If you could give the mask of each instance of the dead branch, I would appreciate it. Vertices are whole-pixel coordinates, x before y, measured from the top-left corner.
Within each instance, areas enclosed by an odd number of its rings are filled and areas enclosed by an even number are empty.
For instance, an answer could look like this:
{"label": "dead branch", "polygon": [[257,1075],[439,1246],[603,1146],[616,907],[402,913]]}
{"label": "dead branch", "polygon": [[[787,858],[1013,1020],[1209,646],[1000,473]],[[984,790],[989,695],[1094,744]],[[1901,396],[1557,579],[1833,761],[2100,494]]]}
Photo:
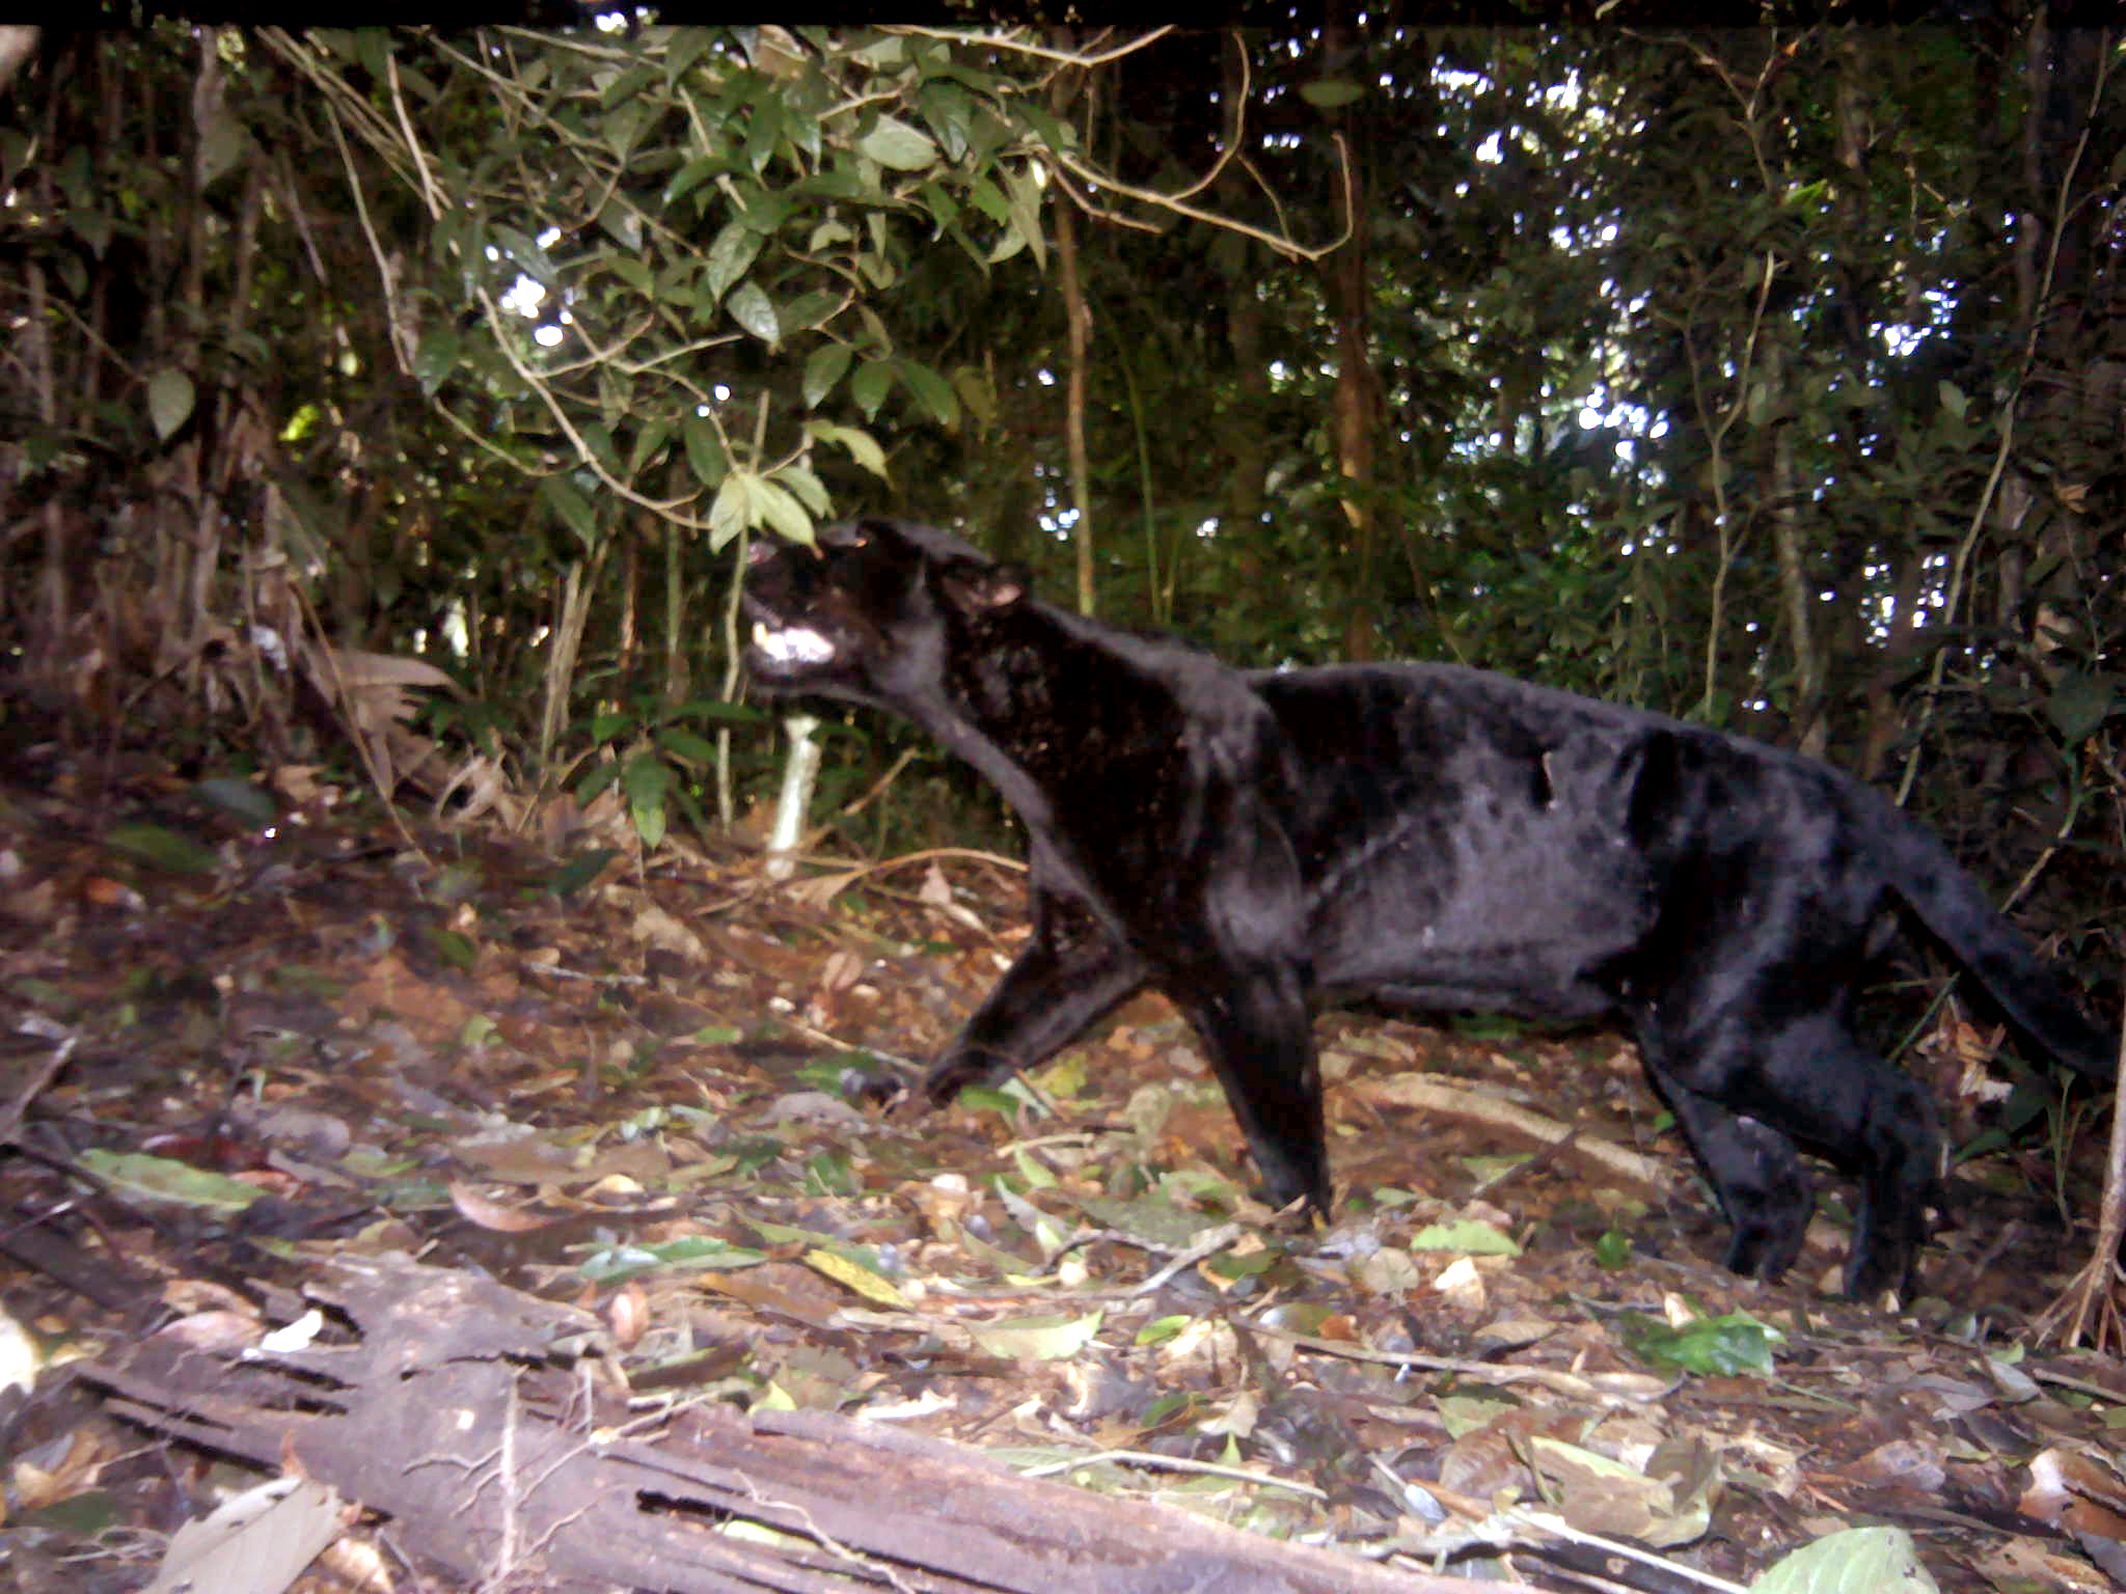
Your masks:
{"label": "dead branch", "polygon": [[481,1276],[386,1258],[344,1262],[308,1294],[327,1309],[335,1341],[300,1350],[204,1354],[173,1334],[149,1339],[121,1363],[90,1363],[80,1376],[110,1393],[116,1414],[176,1438],[269,1466],[292,1466],[391,1518],[397,1544],[452,1575],[493,1585],[529,1578],[564,1594],[623,1585],[704,1594],[884,1589],[924,1594],[1041,1594],[1094,1587],[1112,1594],[1184,1594],[1213,1588],[1239,1594],[1475,1594],[1467,1579],[1390,1570],[1345,1554],[1268,1540],[1184,1512],[1015,1475],[974,1450],[823,1412],[745,1412],[720,1402],[635,1411],[561,1350],[596,1327],[587,1313],[527,1297]]}

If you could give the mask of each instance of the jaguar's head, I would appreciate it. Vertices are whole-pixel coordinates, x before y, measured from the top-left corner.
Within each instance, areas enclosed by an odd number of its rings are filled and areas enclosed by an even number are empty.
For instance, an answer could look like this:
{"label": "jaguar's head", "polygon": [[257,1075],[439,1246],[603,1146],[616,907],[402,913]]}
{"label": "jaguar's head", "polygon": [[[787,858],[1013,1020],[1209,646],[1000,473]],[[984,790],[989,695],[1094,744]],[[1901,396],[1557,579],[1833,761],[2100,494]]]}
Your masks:
{"label": "jaguar's head", "polygon": [[818,694],[892,707],[907,707],[910,693],[937,679],[952,617],[995,613],[1025,597],[1025,577],[1015,567],[996,564],[950,533],[911,522],[873,519],[823,527],[812,547],[769,536],[751,546],[743,605],[752,628],[746,663],[756,684],[771,695]]}

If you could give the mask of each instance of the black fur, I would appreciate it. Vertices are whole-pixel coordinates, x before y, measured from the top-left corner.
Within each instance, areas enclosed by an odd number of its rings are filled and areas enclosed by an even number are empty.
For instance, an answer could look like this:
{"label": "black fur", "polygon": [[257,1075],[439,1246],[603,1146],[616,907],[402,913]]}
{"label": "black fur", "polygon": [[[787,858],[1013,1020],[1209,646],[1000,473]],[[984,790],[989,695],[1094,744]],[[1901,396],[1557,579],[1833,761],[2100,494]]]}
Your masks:
{"label": "black fur", "polygon": [[753,679],[768,692],[821,694],[906,714],[996,784],[1031,833],[1033,935],[927,1079],[932,1099],[1046,1058],[1144,984],[1167,993],[1199,1030],[1272,1199],[1328,1207],[1330,1188],[1310,1005],[1349,996],[1430,1012],[1486,1009],[1565,1019],[1624,1018],[1706,1171],[1732,1227],[1727,1266],[1774,1279],[1797,1258],[1812,1203],[1803,1144],[1855,1167],[1862,1187],[1846,1288],[1864,1296],[1906,1286],[1937,1188],[1940,1136],[1923,1089],[1856,1041],[1848,1018],[1854,987],[1898,904],[1920,919],[2049,1055],[2091,1076],[2110,1077],[2114,1047],[1942,847],[1872,791],[1825,764],[1732,735],[1470,669],[1438,665],[1349,666],[1246,674],[1176,640],[1123,632],[1035,601],[1021,574],[940,530],[873,520],[822,531],[818,551],[773,542],[755,547],[747,590]]}

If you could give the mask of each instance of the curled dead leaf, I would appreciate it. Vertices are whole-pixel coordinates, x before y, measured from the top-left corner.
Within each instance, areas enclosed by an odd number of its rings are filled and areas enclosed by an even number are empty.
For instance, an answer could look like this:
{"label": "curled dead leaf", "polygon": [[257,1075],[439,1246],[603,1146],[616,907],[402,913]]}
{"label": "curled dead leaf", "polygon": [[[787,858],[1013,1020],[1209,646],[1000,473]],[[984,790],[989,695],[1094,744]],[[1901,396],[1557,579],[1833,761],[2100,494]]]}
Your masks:
{"label": "curled dead leaf", "polygon": [[639,1281],[631,1280],[618,1290],[606,1305],[605,1315],[610,1333],[617,1347],[623,1350],[630,1348],[640,1340],[648,1325],[649,1313],[646,1294]]}
{"label": "curled dead leaf", "polygon": [[2018,1503],[2018,1510],[2034,1519],[2085,1536],[2126,1542],[2126,1483],[2103,1458],[2052,1446],[2033,1457],[2030,1463],[2031,1484]]}
{"label": "curled dead leaf", "polygon": [[480,1194],[469,1185],[454,1181],[449,1188],[453,1206],[461,1217],[481,1228],[496,1232],[509,1233],[531,1232],[545,1227],[550,1220],[492,1200]]}

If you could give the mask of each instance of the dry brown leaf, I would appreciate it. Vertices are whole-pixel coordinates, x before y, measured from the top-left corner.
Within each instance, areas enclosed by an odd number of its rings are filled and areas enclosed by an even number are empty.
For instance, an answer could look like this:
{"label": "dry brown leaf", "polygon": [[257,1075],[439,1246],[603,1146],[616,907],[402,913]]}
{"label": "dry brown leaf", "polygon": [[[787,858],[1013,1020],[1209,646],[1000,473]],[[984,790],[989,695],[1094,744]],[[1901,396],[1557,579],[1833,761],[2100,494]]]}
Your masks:
{"label": "dry brown leaf", "polygon": [[480,1228],[500,1233],[526,1233],[546,1228],[553,1220],[543,1216],[532,1214],[490,1199],[460,1181],[453,1181],[449,1188],[453,1206],[462,1217]]}

